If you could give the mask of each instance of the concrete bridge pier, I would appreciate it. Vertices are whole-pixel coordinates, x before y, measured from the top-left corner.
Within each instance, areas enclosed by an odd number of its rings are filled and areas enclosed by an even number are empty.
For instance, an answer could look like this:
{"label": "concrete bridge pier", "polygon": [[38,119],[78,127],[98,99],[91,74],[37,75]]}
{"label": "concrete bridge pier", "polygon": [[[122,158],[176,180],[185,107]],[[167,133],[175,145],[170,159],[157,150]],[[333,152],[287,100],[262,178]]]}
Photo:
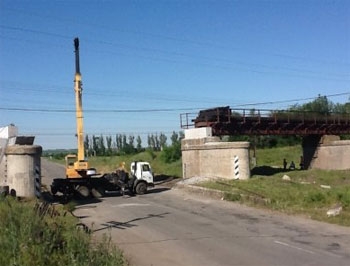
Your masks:
{"label": "concrete bridge pier", "polygon": [[350,169],[350,140],[340,140],[340,136],[330,135],[311,135],[303,137],[302,145],[303,149],[304,169],[313,169],[336,170],[343,170]]}
{"label": "concrete bridge pier", "polygon": [[34,197],[41,197],[41,161],[42,147],[37,145],[13,145],[7,147],[5,154],[7,163],[7,173],[5,177],[10,190],[12,195],[19,197],[25,197],[29,198]]}
{"label": "concrete bridge pier", "polygon": [[211,127],[205,128],[197,128],[185,130],[185,139],[182,140],[182,154],[183,174],[183,178],[198,177],[237,179],[248,179],[250,175],[249,148],[249,142],[221,142],[218,137],[213,137],[211,133]]}

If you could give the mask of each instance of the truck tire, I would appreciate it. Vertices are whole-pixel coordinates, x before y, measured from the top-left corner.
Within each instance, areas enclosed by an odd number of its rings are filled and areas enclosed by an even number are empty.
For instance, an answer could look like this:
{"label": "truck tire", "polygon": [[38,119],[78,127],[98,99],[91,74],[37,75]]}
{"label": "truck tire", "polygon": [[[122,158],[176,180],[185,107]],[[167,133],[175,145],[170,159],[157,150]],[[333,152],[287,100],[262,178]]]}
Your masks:
{"label": "truck tire", "polygon": [[147,191],[147,186],[146,182],[138,182],[135,188],[136,195],[137,194],[141,195],[146,193]]}
{"label": "truck tire", "polygon": [[58,191],[58,190],[55,186],[51,186],[51,193],[52,195],[56,195]]}
{"label": "truck tire", "polygon": [[85,199],[89,197],[90,195],[90,191],[88,187],[86,186],[80,185],[82,186],[79,186],[76,188],[76,192],[77,190],[79,196],[83,199]]}
{"label": "truck tire", "polygon": [[100,188],[93,188],[91,191],[92,194],[94,198],[98,198],[96,199],[103,197],[104,195],[104,193],[102,189]]}

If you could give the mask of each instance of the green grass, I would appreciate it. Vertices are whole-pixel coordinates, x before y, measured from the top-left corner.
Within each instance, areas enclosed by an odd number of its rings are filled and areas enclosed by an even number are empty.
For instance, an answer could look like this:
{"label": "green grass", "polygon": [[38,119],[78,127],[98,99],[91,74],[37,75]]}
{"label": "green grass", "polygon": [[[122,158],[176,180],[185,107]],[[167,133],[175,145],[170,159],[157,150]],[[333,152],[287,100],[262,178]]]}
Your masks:
{"label": "green grass", "polygon": [[[252,177],[248,180],[230,180],[208,182],[200,185],[206,187],[221,190],[225,192],[225,197],[227,200],[238,201],[247,205],[265,208],[293,215],[302,215],[317,220],[341,225],[350,226],[350,170],[339,171],[335,170],[305,170],[283,171],[283,157],[289,162],[293,160],[298,168],[300,155],[302,154],[302,150],[301,146],[293,146],[270,149],[258,149],[256,152],[257,162],[257,166],[252,169]],[[339,216],[331,217],[326,217],[327,210],[341,204],[343,210]],[[291,179],[291,181],[282,180],[283,175],[288,175]],[[331,186],[331,189],[322,188],[321,185]]]}
{"label": "green grass", "polygon": [[109,239],[105,237],[101,242],[91,245],[91,235],[76,227],[77,219],[60,207],[48,205],[33,201],[27,202],[19,201],[11,197],[0,198],[0,265],[36,266],[39,265],[53,266],[60,265],[90,266],[109,265],[128,265],[123,257],[121,252],[114,247]]}
{"label": "green grass", "polygon": [[[297,145],[299,146],[291,146],[269,149],[257,149],[256,153],[257,161],[257,166],[271,166],[283,168],[283,159],[285,158],[289,164],[292,160],[296,164],[297,168],[300,161],[300,157],[302,154],[302,149],[301,145]],[[253,156],[253,152],[251,151],[250,155]]]}

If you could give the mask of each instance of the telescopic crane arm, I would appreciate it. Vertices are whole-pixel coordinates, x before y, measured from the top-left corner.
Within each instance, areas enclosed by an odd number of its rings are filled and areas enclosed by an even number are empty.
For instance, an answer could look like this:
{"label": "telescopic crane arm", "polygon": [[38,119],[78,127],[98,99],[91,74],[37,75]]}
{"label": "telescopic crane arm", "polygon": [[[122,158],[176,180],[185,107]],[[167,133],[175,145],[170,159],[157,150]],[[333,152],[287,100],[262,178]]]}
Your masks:
{"label": "telescopic crane arm", "polygon": [[76,125],[77,147],[77,154],[69,154],[65,157],[66,161],[66,178],[83,178],[87,177],[93,173],[89,170],[89,164],[85,159],[84,142],[83,121],[82,98],[82,82],[80,70],[79,53],[79,39],[75,37],[74,41],[75,53],[75,70],[74,89],[75,93],[76,115]]}
{"label": "telescopic crane arm", "polygon": [[77,161],[81,162],[85,160],[84,143],[83,121],[82,100],[82,82],[80,70],[79,53],[79,39],[75,37],[74,41],[75,53],[75,73],[74,88],[75,92],[76,110],[77,135],[78,152],[77,157]]}

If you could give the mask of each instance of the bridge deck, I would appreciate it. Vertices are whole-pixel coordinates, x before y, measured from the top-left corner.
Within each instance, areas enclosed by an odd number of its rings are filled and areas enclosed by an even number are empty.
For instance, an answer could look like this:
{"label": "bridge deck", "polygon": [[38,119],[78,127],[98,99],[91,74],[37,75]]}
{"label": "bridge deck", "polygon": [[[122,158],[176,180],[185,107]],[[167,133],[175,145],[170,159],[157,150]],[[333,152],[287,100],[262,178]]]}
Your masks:
{"label": "bridge deck", "polygon": [[181,114],[181,128],[202,127],[212,127],[213,135],[219,136],[222,135],[335,135],[350,134],[350,114],[329,114],[325,115],[320,113],[267,110],[232,109],[228,107],[220,107],[216,108],[203,110],[196,116],[192,113]]}

